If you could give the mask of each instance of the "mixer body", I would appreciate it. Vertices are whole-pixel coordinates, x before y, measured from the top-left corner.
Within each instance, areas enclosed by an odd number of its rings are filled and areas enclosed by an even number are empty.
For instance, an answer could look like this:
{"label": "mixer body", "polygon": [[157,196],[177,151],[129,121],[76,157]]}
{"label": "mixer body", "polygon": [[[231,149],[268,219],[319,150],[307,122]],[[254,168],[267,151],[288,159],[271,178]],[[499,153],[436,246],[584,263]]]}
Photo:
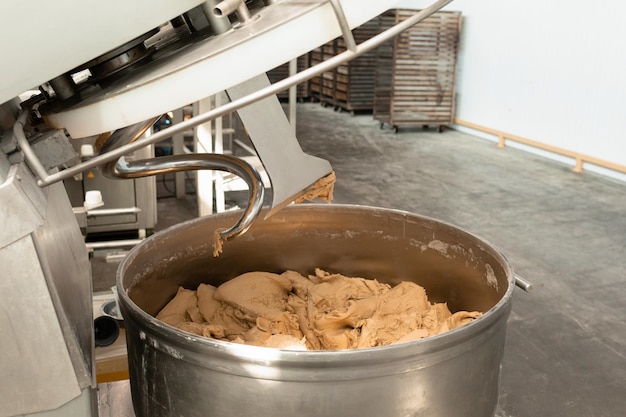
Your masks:
{"label": "mixer body", "polygon": [[[453,226],[413,214],[385,209],[352,206],[307,204],[287,207],[266,221],[257,223],[240,239],[236,239],[219,258],[211,258],[203,235],[204,231],[231,222],[236,213],[222,214],[181,224],[151,237],[131,251],[118,270],[118,291],[128,334],[129,362],[134,406],[138,417],[177,415],[194,416],[274,416],[279,415],[318,416],[430,416],[491,417],[497,404],[499,376],[514,279],[510,265],[498,251],[482,240]],[[202,282],[216,286],[242,273],[252,271],[281,272],[290,269],[307,275],[316,267],[350,276],[373,278],[393,285],[405,280],[417,282],[425,288],[431,301],[446,301],[451,310],[485,311],[484,315],[467,325],[440,335],[412,342],[382,347],[339,351],[289,351],[244,345],[205,338],[181,331],[157,320],[153,317],[175,294],[180,285],[193,290]]]}

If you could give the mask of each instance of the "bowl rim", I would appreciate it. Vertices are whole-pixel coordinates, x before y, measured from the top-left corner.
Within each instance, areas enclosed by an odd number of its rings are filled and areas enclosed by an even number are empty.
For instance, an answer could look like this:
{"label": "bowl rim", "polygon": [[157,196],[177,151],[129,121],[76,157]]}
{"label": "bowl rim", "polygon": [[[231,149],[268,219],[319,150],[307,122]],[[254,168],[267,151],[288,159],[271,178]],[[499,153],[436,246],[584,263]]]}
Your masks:
{"label": "bowl rim", "polygon": [[[465,325],[441,334],[413,341],[384,346],[357,349],[301,351],[279,349],[241,344],[204,337],[183,331],[162,322],[146,312],[134,303],[123,283],[125,270],[144,247],[172,233],[180,232],[202,223],[224,217],[237,216],[238,211],[231,211],[193,219],[174,225],[152,235],[131,249],[118,267],[116,278],[121,310],[125,320],[138,321],[148,324],[150,329],[163,341],[167,341],[172,346],[153,346],[171,353],[171,349],[179,349],[199,352],[208,349],[221,356],[238,361],[269,364],[268,357],[271,363],[293,364],[314,360],[320,363],[342,363],[346,366],[352,366],[354,361],[385,361],[386,357],[393,356],[397,362],[399,356],[413,357],[418,353],[426,353],[454,347],[463,342],[473,339],[476,334],[485,332],[502,321],[507,321],[511,308],[512,294],[516,284],[513,269],[509,261],[499,249],[488,241],[453,224],[430,217],[402,210],[363,205],[306,203],[287,206],[277,213],[306,210],[328,210],[369,212],[414,218],[438,224],[465,235],[479,243],[500,263],[507,277],[508,287],[497,303],[480,317]],[[146,340],[152,337],[142,332],[139,336]]]}

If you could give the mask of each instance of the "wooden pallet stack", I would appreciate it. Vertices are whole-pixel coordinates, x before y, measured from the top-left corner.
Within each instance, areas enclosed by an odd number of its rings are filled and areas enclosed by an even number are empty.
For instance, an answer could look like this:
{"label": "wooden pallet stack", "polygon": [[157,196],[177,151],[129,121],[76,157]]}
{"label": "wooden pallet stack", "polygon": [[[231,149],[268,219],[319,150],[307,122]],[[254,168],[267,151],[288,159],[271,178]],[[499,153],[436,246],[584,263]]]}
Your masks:
{"label": "wooden pallet stack", "polygon": [[[327,105],[352,112],[359,111],[372,111],[374,99],[374,88],[376,65],[376,51],[370,51],[357,58],[345,63],[310,80],[311,98]],[[347,50],[344,39],[340,37],[310,52],[310,64],[314,65],[343,52]],[[378,26],[376,18],[353,30],[353,36],[357,44],[362,42],[377,34]]]}
{"label": "wooden pallet stack", "polygon": [[[310,79],[309,84],[310,97],[314,100],[319,101],[323,104],[328,104],[335,105],[334,92],[335,94],[335,70],[333,69]],[[335,56],[335,41],[331,41],[313,50],[309,54],[309,62],[311,66],[313,66]]]}
{"label": "wooden pallet stack", "polygon": [[[395,131],[401,126],[438,126],[440,131],[453,122],[455,101],[457,59],[462,18],[460,12],[444,12],[440,11],[397,36],[392,42],[378,48],[373,115],[383,126],[388,123]],[[395,9],[389,11],[378,19],[380,32],[415,14],[416,10]]]}
{"label": "wooden pallet stack", "polygon": [[[289,76],[289,62],[282,65],[271,70],[267,73],[269,79],[272,84],[276,82],[284,79]],[[296,90],[296,96],[298,100],[304,100],[310,98],[310,91],[309,82],[305,80],[305,82],[298,84]],[[301,71],[309,67],[309,55],[306,54],[297,58],[297,72]],[[277,95],[280,100],[287,100],[289,95],[288,89],[278,93]]]}
{"label": "wooden pallet stack", "polygon": [[[374,100],[374,91],[376,64],[376,51],[372,50],[353,60],[341,65],[336,68],[336,78],[335,105],[343,109],[351,112],[360,111],[372,111]],[[367,22],[353,31],[353,36],[357,44],[359,44],[375,36],[378,32],[378,23],[376,18]],[[339,37],[336,41],[336,52],[341,53],[347,50],[344,39]]]}

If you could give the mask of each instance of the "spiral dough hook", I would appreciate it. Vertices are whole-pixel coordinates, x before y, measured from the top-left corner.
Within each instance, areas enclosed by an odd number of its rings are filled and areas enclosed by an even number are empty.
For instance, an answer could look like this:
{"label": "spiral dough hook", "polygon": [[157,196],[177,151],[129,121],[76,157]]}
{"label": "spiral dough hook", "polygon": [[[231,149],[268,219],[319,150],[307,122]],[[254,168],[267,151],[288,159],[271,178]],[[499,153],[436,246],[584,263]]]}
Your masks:
{"label": "spiral dough hook", "polygon": [[[264,188],[261,176],[255,168],[243,160],[232,156],[220,154],[192,154],[188,155],[176,155],[132,161],[127,161],[123,156],[116,160],[111,161],[102,166],[103,175],[112,179],[129,179],[190,170],[213,170],[226,171],[242,178],[248,186],[249,192],[248,206],[244,209],[242,216],[231,228],[215,230],[214,256],[218,256],[222,249],[222,244],[226,241],[245,233],[260,214],[262,208],[264,196]],[[104,142],[98,153],[103,154],[136,140],[151,126],[159,119],[157,117],[115,131]]]}

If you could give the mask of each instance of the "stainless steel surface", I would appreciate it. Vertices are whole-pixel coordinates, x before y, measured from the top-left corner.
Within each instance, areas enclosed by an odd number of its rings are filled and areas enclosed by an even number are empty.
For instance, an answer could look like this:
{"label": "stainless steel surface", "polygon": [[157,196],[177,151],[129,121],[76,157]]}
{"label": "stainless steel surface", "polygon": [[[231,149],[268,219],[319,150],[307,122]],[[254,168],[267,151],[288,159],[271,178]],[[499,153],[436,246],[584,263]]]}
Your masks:
{"label": "stainless steel surface", "polygon": [[0,225],[3,231],[0,246],[0,263],[3,267],[3,275],[0,281],[0,299],[3,313],[0,317],[0,352],[0,364],[4,377],[0,381],[0,417],[36,413],[53,416],[92,416],[95,403],[95,384],[90,269],[87,253],[67,197],[60,183],[43,190],[37,187],[30,172],[23,164],[11,166],[8,177],[0,186]]}
{"label": "stainless steel surface", "polygon": [[241,0],[222,0],[214,6],[212,11],[216,16],[220,17],[229,15],[235,12],[240,6],[245,1]]}
{"label": "stainless steel surface", "polygon": [[[113,217],[109,214],[101,214],[92,210],[88,210],[88,231],[99,232],[126,230],[140,230],[153,229],[157,221],[156,206],[156,187],[154,178],[135,178],[130,181],[117,181],[121,179],[110,173],[115,163],[114,161],[101,167],[99,171],[93,172],[91,178],[83,179],[84,192],[91,190],[98,190],[102,191],[106,209],[124,211]],[[99,154],[107,149],[111,149],[136,140],[152,127],[158,118],[155,118],[117,130],[108,137],[101,147]],[[150,146],[121,157],[130,160],[145,160],[154,157],[154,150]],[[140,211],[135,211],[138,207]]]}
{"label": "stainless steel surface", "polygon": [[218,16],[214,11],[215,6],[221,2],[218,0],[206,0],[201,6],[202,9],[206,17],[210,23],[211,27],[215,34],[220,34],[225,32],[231,28],[231,24],[228,16]]}
{"label": "stainless steel surface", "polygon": [[236,12],[239,24],[244,24],[251,20],[251,15],[246,5],[244,0],[223,0],[214,7],[213,12],[217,17],[227,16]]}
{"label": "stainless steel surface", "polygon": [[[217,170],[226,171],[236,175],[245,181],[248,186],[249,194],[248,203],[240,218],[231,226],[219,232],[221,239],[225,241],[243,234],[260,214],[264,196],[264,187],[262,179],[259,173],[252,165],[241,159],[231,156],[219,154],[192,154],[188,155],[176,155],[132,161],[128,161],[123,157],[116,161],[110,161],[101,168],[106,176],[111,178],[126,179],[145,177],[161,174],[191,170]],[[104,143],[100,152],[105,153],[116,149],[128,142],[132,142],[139,138],[147,128],[153,124],[154,119],[124,128],[122,133],[114,132],[108,140]]]}
{"label": "stainless steel surface", "polygon": [[[140,139],[142,135],[158,121],[161,115],[115,130],[103,143],[98,152],[101,155],[112,150],[119,148],[124,145],[134,142]],[[114,173],[114,169],[117,161],[113,160],[103,165],[103,171],[107,177],[115,179],[118,177]]]}
{"label": "stainless steel surface", "polygon": [[46,193],[37,186],[35,180],[30,174],[27,166],[23,163],[10,165],[6,175],[0,185],[0,219],[0,248],[3,248],[18,239],[31,233],[33,229],[43,224],[45,217]]}
{"label": "stainless steel surface", "polygon": [[[92,169],[79,176],[67,179],[64,184],[74,208],[78,208],[77,215],[80,225],[84,230],[85,235],[114,232],[133,233],[137,232],[141,233],[154,229],[157,221],[157,212],[156,181],[154,177],[148,177],[122,181],[118,180],[112,180],[104,176],[101,169]],[[97,190],[101,193],[104,205],[98,209],[84,210],[83,205],[86,193]],[[128,159],[144,159],[154,157],[154,151],[151,145],[124,156]],[[77,150],[83,145],[91,145],[95,148],[96,138],[89,138],[72,142]]]}
{"label": "stainless steel surface", "polygon": [[[48,130],[29,139],[33,141],[32,145],[26,137],[25,128],[28,118],[28,111],[24,110],[19,113],[12,130],[13,135],[11,139],[15,139],[19,148],[24,154],[24,156],[32,170],[39,176],[46,176],[49,170],[66,164],[77,158],[77,155],[64,132],[60,130]],[[14,149],[9,148],[1,150],[5,152],[13,152]]]}
{"label": "stainless steel surface", "polygon": [[24,130],[25,124],[27,123],[28,111],[22,110],[18,116],[17,120],[13,128],[13,134],[18,143],[21,150],[24,154],[26,160],[31,168],[41,180],[46,178],[48,174],[46,170],[32,149],[25,135]]}
{"label": "stainless steel surface", "polygon": [[532,283],[524,278],[516,274],[515,277],[515,283],[517,287],[522,289],[527,292],[531,292],[532,291],[534,287]]}
{"label": "stainless steel surface", "polygon": [[136,214],[142,211],[137,207],[127,207],[129,208],[105,209],[92,209],[86,211],[86,217],[109,216],[113,216],[123,214]]}
{"label": "stainless steel surface", "polygon": [[90,250],[111,248],[115,248],[132,247],[142,242],[142,239],[117,239],[117,240],[98,242],[89,242],[85,243],[86,248]]}
{"label": "stainless steel surface", "polygon": [[[270,180],[272,192],[271,209],[265,214],[267,216],[287,205],[305,193],[307,189],[321,178],[332,173],[332,168],[328,162],[303,152],[295,135],[295,125],[291,125],[276,95],[271,95],[238,110],[238,114],[255,148],[253,153],[258,155]],[[236,100],[270,86],[270,82],[267,74],[261,74],[249,80],[226,90],[230,100]],[[216,24],[216,33],[222,33],[230,28],[230,24],[225,22],[223,16],[245,7],[241,0],[235,0],[228,3],[221,2],[215,6],[214,15],[208,19]]]}
{"label": "stainless steel surface", "polygon": [[345,42],[347,49],[354,52],[357,48],[356,42],[353,36],[348,22],[347,21],[344,11],[339,0],[329,0],[332,6],[338,21],[340,28],[341,28],[342,36]]}
{"label": "stainless steel surface", "polygon": [[5,180],[7,176],[11,166],[9,162],[9,160],[4,153],[0,152],[0,181],[4,181]]}
{"label": "stainless steel surface", "polygon": [[[140,230],[144,225],[139,222],[139,212],[127,212],[114,215],[98,213],[102,210],[128,210],[139,206],[135,195],[140,188],[134,180],[124,181],[115,181],[104,176],[101,170],[94,170],[82,175],[81,181],[75,181],[73,185],[78,188],[79,200],[72,200],[74,207],[82,207],[86,192],[97,190],[101,192],[104,205],[98,209],[87,211],[87,227],[85,231],[87,235],[106,232]],[[70,181],[65,181],[66,188],[70,187]],[[156,202],[156,194],[154,198]],[[149,223],[146,227],[150,227]]]}
{"label": "stainless steel surface", "polygon": [[347,51],[285,79],[277,82],[266,88],[231,102],[170,127],[151,136],[126,145],[60,172],[51,174],[40,178],[39,184],[43,186],[65,179],[91,168],[119,158],[125,154],[168,138],[177,133],[182,132],[200,124],[232,112],[296,85],[363,54],[394,37],[411,26],[423,20],[452,1],[453,0],[440,0],[390,29],[358,45],[356,51]]}
{"label": "stainless steel surface", "polygon": [[[137,416],[271,416],[282,415],[315,416],[427,416],[484,417],[493,416],[498,396],[498,384],[506,327],[514,284],[513,273],[505,258],[486,242],[460,229],[431,219],[400,211],[354,206],[310,205],[288,206],[267,220],[255,223],[244,237],[233,241],[220,257],[213,258],[206,237],[207,233],[232,221],[239,213],[226,213],[187,222],[150,237],[131,251],[118,270],[118,291],[126,328],[133,402]],[[282,351],[205,339],[177,330],[154,319],[153,315],[169,301],[180,285],[193,289],[200,283],[219,284],[243,272],[258,270],[279,272],[291,269],[310,274],[315,267],[390,283],[411,280],[423,285],[433,301],[446,301],[453,312],[462,309],[487,311],[482,317],[463,327],[439,336],[399,345],[359,350],[316,352]]]}
{"label": "stainless steel surface", "polygon": [[[328,161],[305,153],[300,146],[293,130],[277,97],[273,95],[238,110],[238,113],[271,182],[272,192],[271,210],[267,211],[266,216],[270,216],[302,195],[321,178],[328,175],[332,172],[332,167]],[[270,83],[267,75],[263,74],[226,90],[230,99],[235,101],[255,92],[270,87]]]}
{"label": "stainless steel surface", "polygon": [[99,398],[98,402],[99,408],[99,417],[135,417],[132,407],[132,403],[130,389],[130,384],[128,380],[111,383],[103,383],[98,385]]}
{"label": "stainless steel surface", "polygon": [[51,298],[55,305],[56,315],[63,329],[68,349],[72,354],[73,363],[81,385],[88,384],[94,386],[95,376],[93,370],[95,366],[93,359],[93,330],[90,311],[92,312],[90,270],[88,255],[65,191],[62,185],[58,184],[47,189],[47,205],[44,226],[33,231],[33,237]]}
{"label": "stainless steel surface", "polygon": [[78,159],[78,155],[69,139],[63,131],[57,130],[49,130],[37,135],[33,138],[30,138],[30,146],[46,170],[48,171],[52,169],[73,164]]}

